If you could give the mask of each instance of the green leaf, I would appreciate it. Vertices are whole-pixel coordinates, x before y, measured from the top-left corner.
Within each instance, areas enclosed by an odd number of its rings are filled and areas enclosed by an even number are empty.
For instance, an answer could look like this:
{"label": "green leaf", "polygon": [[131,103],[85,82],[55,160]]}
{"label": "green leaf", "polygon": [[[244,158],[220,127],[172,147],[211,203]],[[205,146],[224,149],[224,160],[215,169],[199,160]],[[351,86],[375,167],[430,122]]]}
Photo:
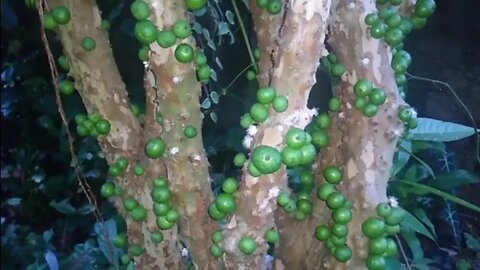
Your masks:
{"label": "green leaf", "polygon": [[411,253],[414,259],[424,258],[424,253],[421,246],[420,242],[415,233],[411,231],[404,231],[400,233],[402,237],[405,240],[411,251]]}
{"label": "green leaf", "polygon": [[436,240],[437,237],[435,228],[430,219],[423,209],[417,208],[413,211],[413,214],[429,228]]}
{"label": "green leaf", "polygon": [[479,240],[474,238],[471,234],[467,233],[464,233],[464,237],[466,238],[466,246],[471,249],[473,249],[479,251],[480,251],[480,242]]}
{"label": "green leaf", "polygon": [[407,139],[411,140],[430,141],[437,141],[446,142],[459,140],[470,136],[478,132],[474,128],[450,122],[446,122],[434,119],[426,118],[418,118],[418,127],[409,131]]}
{"label": "green leaf", "polygon": [[115,269],[118,269],[119,256],[119,249],[115,248],[112,243],[113,238],[117,235],[117,230],[116,223],[113,219],[109,219],[102,223],[98,222],[94,224],[94,230],[97,236],[98,245],[101,251],[111,264],[115,266]]}
{"label": "green leaf", "polygon": [[233,25],[235,24],[234,18],[234,14],[229,10],[228,9],[225,13],[225,15],[229,23]]}
{"label": "green leaf", "polygon": [[47,250],[44,254],[45,261],[46,261],[50,270],[58,270],[59,268],[58,260],[56,256],[51,250]]}
{"label": "green leaf", "polygon": [[445,155],[446,153],[446,147],[444,143],[443,142],[423,141],[410,141],[412,144],[412,152],[415,153],[420,152],[418,151],[429,149],[433,149],[438,151],[442,153],[441,154]]}
{"label": "green leaf", "polygon": [[435,238],[432,234],[425,226],[422,222],[421,222],[413,215],[409,212],[405,210],[406,214],[404,218],[401,223],[402,228],[408,231],[408,230],[416,232],[424,235],[432,240],[436,243],[436,239]]}
{"label": "green leaf", "polygon": [[404,270],[405,268],[405,266],[398,261],[398,259],[387,258],[385,259],[386,263],[386,268],[384,269],[393,270]]}
{"label": "green leaf", "polygon": [[405,181],[416,182],[417,180],[417,166],[413,165],[409,167],[405,173],[404,178]]}
{"label": "green leaf", "polygon": [[216,91],[212,91],[210,94],[210,97],[213,102],[213,103],[217,104],[219,101],[219,96],[217,92]]}
{"label": "green leaf", "polygon": [[93,206],[89,204],[85,204],[87,205],[84,205],[77,210],[77,213],[80,215],[86,215],[91,213],[95,210]]}
{"label": "green leaf", "polygon": [[69,199],[70,198],[67,198],[59,202],[52,200],[49,205],[54,208],[59,212],[65,214],[72,214],[76,213],[76,209],[70,204]]}
{"label": "green leaf", "polygon": [[44,231],[43,236],[44,241],[48,243],[52,239],[53,235],[53,229],[48,230]]}
{"label": "green leaf", "polygon": [[464,185],[476,183],[480,182],[479,177],[465,170],[459,169],[445,174],[437,175],[437,179],[431,183],[431,187],[432,186],[439,189],[450,189],[458,187]]}
{"label": "green leaf", "polygon": [[209,109],[211,105],[211,102],[209,98],[208,97],[204,99],[200,106],[203,109]]}
{"label": "green leaf", "polygon": [[217,123],[218,119],[218,117],[216,113],[217,112],[212,111],[211,113],[210,111],[210,116],[211,120],[215,123]]}
{"label": "green leaf", "polygon": [[220,22],[220,23],[218,27],[218,31],[217,35],[219,35],[219,36],[227,34],[231,32],[229,27],[228,23],[224,22]]}
{"label": "green leaf", "polygon": [[392,176],[397,174],[401,169],[405,167],[409,160],[411,155],[407,152],[409,152],[412,151],[412,142],[407,140],[400,140],[399,144],[405,149],[409,151],[396,151],[394,155],[393,162],[393,164],[391,168],[391,174]]}

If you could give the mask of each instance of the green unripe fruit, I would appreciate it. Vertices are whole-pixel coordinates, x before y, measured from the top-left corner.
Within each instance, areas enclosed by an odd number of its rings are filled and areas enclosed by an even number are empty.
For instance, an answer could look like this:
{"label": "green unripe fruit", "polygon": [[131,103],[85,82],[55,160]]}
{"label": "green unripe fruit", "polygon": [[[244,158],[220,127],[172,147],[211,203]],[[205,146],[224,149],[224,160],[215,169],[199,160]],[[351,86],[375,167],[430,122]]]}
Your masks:
{"label": "green unripe fruit", "polygon": [[396,46],[400,44],[404,38],[403,32],[398,28],[389,28],[385,33],[384,38],[385,42],[390,46],[392,47]]}
{"label": "green unripe fruit", "polygon": [[310,200],[300,199],[297,202],[297,210],[304,213],[305,214],[310,214],[312,212],[312,208],[313,208],[312,204]]}
{"label": "green unripe fruit", "polygon": [[246,155],[243,153],[239,153],[237,154],[236,154],[234,158],[234,162],[233,162],[236,167],[242,167],[244,164],[246,160]]}
{"label": "green unripe fruit", "polygon": [[315,237],[320,241],[325,241],[329,238],[331,234],[330,233],[330,229],[325,225],[320,225],[316,227],[315,232]]}
{"label": "green unripe fruit", "polygon": [[332,97],[329,101],[328,106],[330,111],[335,112],[339,111],[340,109],[341,104],[340,100],[336,97]]}
{"label": "green unripe fruit", "polygon": [[128,160],[124,157],[119,157],[115,162],[115,164],[118,168],[122,170],[126,169],[126,168],[128,165]]}
{"label": "green unripe fruit", "polygon": [[151,196],[154,202],[161,203],[166,203],[170,201],[171,199],[171,192],[168,187],[164,186],[162,187],[155,187],[151,192]]}
{"label": "green unripe fruit", "polygon": [[140,43],[144,45],[149,45],[157,40],[158,36],[158,31],[156,26],[152,21],[148,20],[144,20],[136,22],[134,30],[135,36]]}
{"label": "green unripe fruit", "polygon": [[345,224],[335,223],[334,223],[331,228],[331,233],[334,235],[338,237],[346,237],[348,233],[348,228]]}
{"label": "green unripe fruit", "polygon": [[369,14],[365,17],[364,21],[368,26],[372,26],[376,24],[379,20],[378,15],[375,13],[371,13]]}
{"label": "green unripe fruit", "polygon": [[276,96],[274,100],[273,101],[272,106],[275,111],[280,113],[286,111],[288,107],[288,99],[284,96]]}
{"label": "green unripe fruit", "polygon": [[325,246],[331,253],[332,255],[334,251],[334,250],[336,247],[334,243],[333,244],[332,240],[330,236],[325,242]]}
{"label": "green unripe fruit", "polygon": [[385,231],[387,235],[394,235],[400,232],[400,226],[399,224],[395,225],[391,226],[393,225],[388,225],[388,222],[386,226],[385,224]]}
{"label": "green unripe fruit", "polygon": [[258,177],[262,174],[255,165],[251,162],[250,162],[247,167],[247,170],[250,175],[254,177]]}
{"label": "green unripe fruit", "polygon": [[165,215],[165,219],[170,222],[174,223],[178,220],[179,216],[179,214],[177,210],[170,208],[172,209],[169,209]]}
{"label": "green unripe fruit", "polygon": [[387,243],[387,246],[385,254],[385,256],[390,257],[396,257],[398,253],[397,245],[395,241],[393,239],[389,238],[386,239]]}
{"label": "green unripe fruit", "polygon": [[88,115],[88,119],[92,121],[94,123],[96,123],[103,118],[101,116],[98,112],[94,112]]}
{"label": "green unripe fruit", "polygon": [[366,79],[361,79],[357,81],[354,86],[354,92],[357,97],[365,97],[369,95],[373,89],[373,87],[372,82]]}
{"label": "green unripe fruit", "polygon": [[46,13],[45,15],[44,13],[43,19],[44,27],[49,30],[52,30],[56,28],[58,24],[51,13]]}
{"label": "green unripe fruit", "polygon": [[160,157],[164,154],[166,146],[165,145],[164,141],[160,138],[156,137],[157,138],[151,138],[147,143],[145,147],[145,152],[146,156],[152,159],[155,159]]}
{"label": "green unripe fruit", "polygon": [[142,221],[146,219],[147,213],[146,209],[143,207],[139,205],[138,204],[131,212],[131,216],[134,221]]}
{"label": "green unripe fruit", "polygon": [[222,256],[223,252],[218,244],[212,244],[209,249],[212,256],[217,258]]}
{"label": "green unripe fruit", "polygon": [[252,237],[248,236],[245,236],[241,238],[239,242],[239,248],[241,252],[247,255],[250,255],[255,251],[256,247],[256,243],[254,239]]}
{"label": "green unripe fruit", "polygon": [[75,88],[73,82],[65,79],[66,80],[61,80],[58,84],[59,92],[63,95],[70,95],[74,92]]}
{"label": "green unripe fruit", "polygon": [[96,48],[96,44],[95,40],[89,37],[82,38],[81,45],[84,50],[89,52],[92,51]]}
{"label": "green unripe fruit", "polygon": [[272,103],[276,96],[276,92],[275,88],[271,87],[263,87],[259,88],[256,94],[258,102],[265,105]]}
{"label": "green unripe fruit", "polygon": [[302,129],[294,127],[291,127],[287,132],[285,136],[285,141],[288,147],[289,147],[293,149],[299,149],[305,144],[306,140],[306,134]]}
{"label": "green unripe fruit", "polygon": [[407,107],[401,107],[398,112],[398,114],[397,114],[399,119],[404,122],[408,122],[411,118],[412,119],[413,114],[411,108]]}
{"label": "green unripe fruit", "polygon": [[316,147],[320,149],[321,149],[327,146],[329,142],[329,138],[327,132],[324,130],[314,130],[311,134],[312,140],[312,144]]}
{"label": "green unripe fruit", "polygon": [[254,124],[254,121],[249,113],[247,113],[241,116],[241,118],[240,123],[241,127],[246,129],[247,128],[251,125]]}
{"label": "green unripe fruit", "polygon": [[223,236],[220,230],[216,230],[212,233],[211,238],[212,242],[215,243],[219,243],[223,238]]}
{"label": "green unripe fruit", "polygon": [[377,238],[382,236],[385,232],[385,223],[382,219],[374,217],[371,217],[367,219],[362,223],[362,231],[364,235],[372,239],[373,238]]}
{"label": "green unripe fruit", "polygon": [[408,51],[403,50],[399,50],[395,53],[394,57],[400,57],[406,60],[407,62],[407,66],[409,66],[411,64],[412,60],[410,53],[406,52]]}
{"label": "green unripe fruit", "polygon": [[297,221],[304,221],[306,218],[306,213],[302,211],[296,211],[294,216]]}
{"label": "green unripe fruit", "polygon": [[[402,19],[401,15],[400,15],[396,13],[396,14],[391,15],[386,21],[387,25],[391,28],[394,28],[399,26],[402,20]],[[402,32],[403,34],[403,31]]]}
{"label": "green unripe fruit", "polygon": [[396,6],[400,6],[398,5],[402,4],[403,0],[391,0],[389,1],[391,5]]}
{"label": "green unripe fruit", "polygon": [[333,244],[337,247],[345,245],[346,241],[346,238],[344,237],[338,237],[334,235],[331,235],[330,238]]}
{"label": "green unripe fruit", "polygon": [[342,208],[335,209],[332,214],[332,217],[335,222],[342,224],[346,224],[351,221],[352,217],[352,212],[348,209],[344,207],[340,207]]}
{"label": "green unripe fruit", "polygon": [[128,211],[133,211],[138,205],[138,204],[137,200],[132,197],[127,197],[123,202],[124,208]]}
{"label": "green unripe fruit", "polygon": [[124,265],[128,265],[131,261],[131,257],[127,254],[123,254],[121,257],[121,259],[120,259],[122,264]]}
{"label": "green unripe fruit", "polygon": [[329,195],[336,191],[335,186],[331,184],[327,183],[322,183],[317,190],[317,195],[318,199],[323,200],[321,201],[326,201]]}
{"label": "green unripe fruit", "polygon": [[194,60],[196,65],[199,66],[208,64],[207,63],[207,58],[204,52],[200,51],[201,52],[197,52],[197,54],[195,56],[195,60]]}
{"label": "green unripe fruit", "polygon": [[384,258],[384,257],[376,255],[369,255],[366,260],[366,265],[368,270],[385,270],[386,268],[386,262]]}
{"label": "green unripe fruit", "polygon": [[383,253],[387,251],[387,242],[386,238],[382,237],[378,237],[380,238],[369,239],[368,246],[369,244],[369,254],[374,255],[380,255],[385,254]]}
{"label": "green unripe fruit", "polygon": [[206,6],[208,1],[206,0],[185,0],[186,7],[191,10],[197,10],[201,9]]}
{"label": "green unripe fruit", "polygon": [[110,21],[109,21],[105,19],[104,18],[101,22],[100,26],[101,28],[102,29],[106,31],[109,31],[111,27],[111,25]]}
{"label": "green unripe fruit", "polygon": [[428,19],[420,17],[414,14],[410,19],[410,20],[412,23],[413,30],[414,29],[420,29],[424,27]]}
{"label": "green unripe fruit", "polygon": [[345,200],[345,199],[342,193],[338,192],[332,192],[327,198],[326,202],[328,207],[331,209],[336,209],[342,207]]}
{"label": "green unripe fruit", "polygon": [[323,176],[326,181],[331,184],[337,184],[341,181],[343,176],[342,172],[337,166],[333,165],[328,165],[330,166],[325,167],[323,171]]}
{"label": "green unripe fruit", "polygon": [[95,127],[98,133],[102,135],[104,135],[108,134],[111,128],[110,122],[109,121],[105,119],[100,119],[95,125]]}
{"label": "green unripe fruit", "polygon": [[148,61],[148,59],[149,47],[147,46],[142,46],[139,50],[137,55],[140,61],[144,62]]}
{"label": "green unripe fruit", "polygon": [[382,38],[387,30],[388,30],[388,26],[383,22],[379,21],[370,28],[370,33],[373,38],[378,39]]}
{"label": "green unripe fruit", "polygon": [[196,137],[197,133],[197,128],[192,125],[187,125],[184,130],[184,133],[185,137],[189,138],[193,138]]}
{"label": "green unripe fruit", "polygon": [[74,117],[76,118],[74,119],[76,124],[78,125],[82,124],[86,119],[87,121],[87,116],[84,114],[78,114]]}
{"label": "green unripe fruit", "polygon": [[292,199],[290,199],[288,203],[283,207],[283,210],[288,213],[292,213],[292,212],[296,211],[297,208],[296,201]]}
{"label": "green unripe fruit", "polygon": [[407,18],[403,18],[398,26],[399,29],[403,32],[404,36],[408,35],[412,31],[413,27],[413,24],[411,20]]}
{"label": "green unripe fruit", "polygon": [[311,173],[309,172],[302,172],[300,176],[300,182],[302,185],[303,186],[309,186],[313,185],[313,177]]}
{"label": "green unripe fruit", "polygon": [[58,58],[58,63],[60,67],[61,68],[66,71],[68,71],[70,67],[69,68],[69,63],[66,56],[64,55],[63,55]]}
{"label": "green unripe fruit", "polygon": [[184,39],[188,37],[192,34],[192,30],[189,22],[185,20],[177,20],[174,24],[172,28],[173,32],[178,39]]}
{"label": "green unripe fruit", "polygon": [[89,135],[93,137],[97,137],[99,135],[96,129],[92,129],[90,130],[89,131]]}
{"label": "green unripe fruit", "polygon": [[393,70],[396,74],[402,74],[406,72],[408,68],[409,65],[408,60],[402,57],[394,56],[392,59],[391,66]]}
{"label": "green unripe fruit", "polygon": [[300,200],[306,200],[310,201],[311,200],[310,195],[310,191],[311,191],[313,187],[313,183],[312,185],[304,187],[303,189],[296,194],[297,199]]}
{"label": "green unripe fruit", "polygon": [[414,14],[419,17],[422,18],[427,18],[431,16],[434,12],[436,8],[436,5],[434,0],[418,0],[415,5],[415,9]]}
{"label": "green unripe fruit", "polygon": [[410,119],[407,123],[407,128],[410,129],[416,129],[414,128],[418,127],[418,118],[415,117],[415,118]]}
{"label": "green unripe fruit", "polygon": [[235,197],[231,194],[225,193],[221,193],[216,197],[215,202],[216,208],[221,212],[225,214],[230,214],[236,211],[236,202]]}
{"label": "green unripe fruit", "polygon": [[144,1],[140,0],[137,0],[133,2],[130,7],[130,11],[134,18],[139,21],[146,20],[150,15],[150,10],[148,6]]}
{"label": "green unripe fruit", "polygon": [[167,220],[165,216],[158,216],[156,219],[156,223],[158,227],[162,230],[167,230],[171,228],[175,225],[175,222],[171,222]]}
{"label": "green unripe fruit", "polygon": [[404,209],[398,207],[394,207],[393,209],[392,207],[392,212],[389,216],[385,218],[385,223],[391,226],[394,226],[400,224],[401,220],[402,221],[406,214]]}
{"label": "green unripe fruit", "polygon": [[209,65],[203,64],[205,65],[202,65],[198,66],[197,71],[197,76],[199,81],[203,83],[207,83],[209,81],[211,74],[211,70]]}
{"label": "green unripe fruit", "polygon": [[255,79],[256,78],[256,74],[255,71],[251,70],[249,70],[246,72],[246,76],[247,80],[249,80],[250,81]]}
{"label": "green unripe fruit", "polygon": [[175,56],[178,61],[182,63],[188,63],[192,61],[193,61],[194,55],[194,51],[192,47],[188,44],[184,43],[182,43],[178,45],[175,50]]}
{"label": "green unripe fruit", "polygon": [[138,117],[139,115],[140,117],[141,112],[140,107],[136,104],[131,104],[130,108],[134,116]]}
{"label": "green unripe fruit", "polygon": [[268,229],[265,233],[265,235],[264,237],[267,242],[271,244],[272,244],[276,243],[279,239],[279,235],[278,231],[272,229]]}
{"label": "green unripe fruit", "polygon": [[153,232],[151,233],[150,238],[152,242],[152,243],[157,244],[161,243],[164,239],[164,236],[162,232],[160,231],[156,232]]}
{"label": "green unripe fruit", "polygon": [[167,187],[168,185],[168,179],[165,177],[158,177],[153,180],[153,185],[155,188],[160,187]]}
{"label": "green unripe fruit", "polygon": [[118,177],[122,173],[122,169],[116,165],[113,165],[109,167],[108,174],[113,177]]}
{"label": "green unripe fruit", "polygon": [[157,35],[157,40],[156,40],[158,44],[161,48],[168,48],[174,45],[175,45],[177,37],[175,35],[172,30],[161,30],[163,31],[159,31]]}
{"label": "green unripe fruit", "polygon": [[256,0],[256,2],[257,6],[261,9],[263,9],[267,8],[268,4],[269,4],[270,0]]}
{"label": "green unripe fruit", "polygon": [[90,130],[95,129],[95,124],[92,120],[88,119],[84,120],[81,124],[82,125],[87,129]]}
{"label": "green unripe fruit", "polygon": [[343,65],[338,63],[333,65],[332,65],[330,69],[330,72],[333,77],[340,77],[345,73],[345,69]]}
{"label": "green unripe fruit", "polygon": [[368,104],[366,98],[362,97],[357,97],[354,102],[354,107],[359,110],[361,110]]}
{"label": "green unripe fruit", "polygon": [[257,147],[252,151],[251,160],[254,165],[260,173],[267,174],[271,174],[279,170],[282,164],[281,155],[278,150],[273,147],[265,145],[262,145]]}
{"label": "green unripe fruit", "polygon": [[318,128],[325,129],[329,128],[331,124],[331,120],[330,116],[326,113],[321,113],[323,114],[318,115],[315,120],[315,124]]}
{"label": "green unripe fruit", "polygon": [[267,12],[272,15],[276,15],[280,13],[282,9],[282,2],[279,0],[270,0],[270,1],[267,7]]}
{"label": "green unripe fruit", "polygon": [[269,116],[268,108],[264,105],[259,103],[256,103],[252,105],[250,109],[250,115],[253,120],[258,123],[264,122]]}
{"label": "green unripe fruit", "polygon": [[378,88],[374,88],[368,97],[369,101],[371,104],[379,106],[384,104],[386,100],[385,90]]}
{"label": "green unripe fruit", "polygon": [[222,184],[222,189],[225,193],[229,194],[233,194],[237,190],[238,186],[237,180],[235,178],[231,177],[230,177],[226,179],[225,180]]}
{"label": "green unripe fruit", "polygon": [[277,197],[277,204],[282,207],[286,206],[290,201],[290,197],[288,193],[286,192],[280,192],[278,196]]}
{"label": "green unripe fruit", "polygon": [[392,213],[392,209],[390,205],[387,203],[379,203],[376,208],[376,212],[378,216],[384,218],[388,217]]}
{"label": "green unripe fruit", "polygon": [[114,195],[114,191],[115,187],[113,183],[109,182],[103,184],[100,190],[101,195],[106,198],[109,198],[113,196]]}
{"label": "green unripe fruit", "polygon": [[134,164],[133,171],[136,176],[143,176],[145,172],[145,171],[144,167],[140,164],[136,164],[135,166]]}
{"label": "green unripe fruit", "polygon": [[121,196],[123,194],[123,190],[120,188],[122,187],[116,186],[114,190],[114,195],[119,196]]}
{"label": "green unripe fruit", "polygon": [[329,61],[332,65],[336,63],[337,63],[337,58],[335,53],[331,52],[327,55],[327,57]]}
{"label": "green unripe fruit", "polygon": [[348,261],[352,256],[352,252],[351,248],[345,245],[343,245],[336,248],[335,249],[334,253],[334,257],[340,262],[344,263]]}
{"label": "green unripe fruit", "polygon": [[218,210],[215,203],[211,203],[208,208],[208,213],[211,218],[216,221],[224,219],[226,215]]}
{"label": "green unripe fruit", "polygon": [[167,214],[171,207],[169,204],[170,203],[160,203],[154,202],[153,207],[153,211],[156,216],[164,216]]}
{"label": "green unripe fruit", "polygon": [[120,248],[124,247],[127,242],[127,236],[124,234],[118,234],[113,238],[112,242],[115,247]]}
{"label": "green unripe fruit", "polygon": [[301,158],[301,165],[312,165],[315,160],[315,159],[317,156],[317,152],[315,146],[312,144],[308,144],[303,146],[302,147],[300,150],[302,155]]}
{"label": "green unripe fruit", "polygon": [[302,161],[302,151],[299,149],[294,149],[290,147],[287,146],[283,148],[281,153],[282,157],[282,161],[287,167],[288,168],[292,168],[298,166]]}
{"label": "green unripe fruit", "polygon": [[396,14],[396,9],[393,7],[382,7],[384,8],[380,8],[378,12],[378,16],[383,19],[386,19],[395,14]]}
{"label": "green unripe fruit", "polygon": [[368,117],[372,117],[376,115],[378,112],[378,106],[374,104],[368,103],[370,104],[366,104],[362,109],[362,112],[364,116]]}
{"label": "green unripe fruit", "polygon": [[142,246],[141,246],[137,244],[132,244],[134,245],[131,245],[128,251],[131,255],[136,256],[140,256],[143,252],[143,250]]}
{"label": "green unripe fruit", "polygon": [[89,135],[89,130],[85,127],[83,125],[79,125],[76,127],[76,131],[79,136],[85,136]]}

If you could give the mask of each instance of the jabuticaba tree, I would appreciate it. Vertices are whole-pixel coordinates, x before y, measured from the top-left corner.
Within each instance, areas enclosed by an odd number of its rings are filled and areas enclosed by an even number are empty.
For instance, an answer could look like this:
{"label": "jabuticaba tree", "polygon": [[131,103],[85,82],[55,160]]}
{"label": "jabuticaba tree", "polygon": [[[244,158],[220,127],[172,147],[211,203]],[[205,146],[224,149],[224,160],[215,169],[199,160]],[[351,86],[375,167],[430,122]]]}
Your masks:
{"label": "jabuticaba tree", "polygon": [[[100,193],[110,199],[127,222],[128,232],[111,238],[112,246],[127,251],[121,258],[123,266],[134,262],[136,269],[264,269],[267,263],[276,269],[386,269],[386,258],[397,258],[397,246],[392,237],[399,231],[404,212],[386,193],[393,157],[398,139],[416,125],[416,113],[404,101],[405,72],[411,63],[410,55],[403,48],[402,41],[412,30],[421,28],[436,7],[433,0],[404,1],[400,0],[357,1],[349,0],[250,0],[249,6],[257,36],[258,53],[255,74],[260,86],[256,93],[257,100],[238,122],[247,131],[243,143],[249,154],[238,153],[232,161],[241,173],[241,178],[227,177],[218,195],[213,195],[207,157],[203,146],[201,130],[203,117],[199,102],[202,84],[209,83],[211,71],[204,52],[195,45],[186,11],[204,9],[208,0],[135,0],[129,8],[136,21],[134,32],[142,47],[138,53],[139,60],[145,64],[144,84],[147,107],[143,115],[131,101],[115,63],[108,39],[108,21],[102,20],[95,1],[48,0],[46,5],[38,4],[44,9],[43,26],[59,35],[65,54],[57,63],[70,76],[57,84],[61,95],[70,95],[77,89],[89,115],[79,115],[74,119],[78,136],[96,136],[109,166],[109,176]],[[328,109],[321,113],[306,106],[319,67],[330,74],[334,95],[328,102]],[[289,168],[299,172],[300,189],[288,186]],[[267,251],[273,248],[273,261],[266,262]]]}

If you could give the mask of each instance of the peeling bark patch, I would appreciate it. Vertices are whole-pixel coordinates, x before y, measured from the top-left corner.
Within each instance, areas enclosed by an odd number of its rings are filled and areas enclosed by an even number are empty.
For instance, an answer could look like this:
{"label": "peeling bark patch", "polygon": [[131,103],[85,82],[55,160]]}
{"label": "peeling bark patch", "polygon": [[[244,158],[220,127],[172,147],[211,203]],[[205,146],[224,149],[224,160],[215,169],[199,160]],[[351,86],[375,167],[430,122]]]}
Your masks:
{"label": "peeling bark patch", "polygon": [[347,164],[347,175],[348,179],[352,179],[353,178],[357,175],[359,171],[358,168],[355,163],[353,159],[350,159]]}
{"label": "peeling bark patch", "polygon": [[360,158],[361,156],[361,159],[364,163],[366,167],[366,168],[370,168],[374,162],[374,153],[373,148],[374,146],[372,141],[369,141],[365,146],[365,147],[362,152]]}

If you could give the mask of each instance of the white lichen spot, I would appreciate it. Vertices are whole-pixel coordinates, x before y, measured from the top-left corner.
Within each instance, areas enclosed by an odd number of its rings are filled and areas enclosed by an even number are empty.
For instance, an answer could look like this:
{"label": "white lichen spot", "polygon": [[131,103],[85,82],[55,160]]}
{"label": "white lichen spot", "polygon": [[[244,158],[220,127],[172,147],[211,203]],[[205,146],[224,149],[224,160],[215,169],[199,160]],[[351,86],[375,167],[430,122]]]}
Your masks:
{"label": "white lichen spot", "polygon": [[362,59],[361,62],[363,66],[365,66],[370,63],[370,59],[367,57],[366,57]]}
{"label": "white lichen spot", "polygon": [[142,62],[144,66],[145,69],[146,67],[146,70],[149,66],[149,62],[147,61],[143,61],[145,62]]}
{"label": "white lichen spot", "polygon": [[373,165],[374,159],[373,146],[373,142],[371,141],[369,141],[364,148],[361,154],[361,159],[364,163],[367,168],[371,167]]}
{"label": "white lichen spot", "polygon": [[247,134],[251,136],[253,136],[257,133],[257,129],[256,125],[250,125],[247,130]]}
{"label": "white lichen spot", "polygon": [[388,204],[392,207],[398,207],[399,205],[398,200],[397,198],[393,196],[389,196],[388,199]]}
{"label": "white lichen spot", "polygon": [[347,7],[352,9],[356,7],[354,6],[356,6],[354,2],[351,2],[350,5],[349,3]]}
{"label": "white lichen spot", "polygon": [[188,248],[183,248],[181,251],[182,258],[183,257],[187,257],[189,254],[188,250],[186,249]]}
{"label": "white lichen spot", "polygon": [[277,129],[279,132],[283,132],[284,130],[284,126],[280,124],[278,126],[277,124]]}
{"label": "white lichen spot", "polygon": [[394,137],[398,137],[402,135],[402,130],[400,129],[394,129],[393,134],[396,136]]}
{"label": "white lichen spot", "polygon": [[351,109],[352,107],[352,105],[348,102],[346,102],[346,105],[347,109]]}
{"label": "white lichen spot", "polygon": [[114,93],[113,98],[115,103],[119,103],[120,101],[120,99],[117,93]]}
{"label": "white lichen spot", "polygon": [[[259,211],[263,211],[264,210],[269,206],[269,202],[273,199],[277,197],[280,191],[280,189],[279,188],[275,186],[269,190],[267,196],[260,202],[259,207]],[[271,208],[266,210],[267,213],[271,212],[273,209]]]}
{"label": "white lichen spot", "polygon": [[192,158],[194,161],[198,161],[197,162],[202,160],[202,159],[201,155],[197,154],[194,154]]}
{"label": "white lichen spot", "polygon": [[179,148],[177,147],[173,147],[169,150],[169,154],[173,156],[177,154],[179,152]]}
{"label": "white lichen spot", "polygon": [[246,148],[250,148],[253,141],[253,137],[249,135],[246,135],[243,140],[243,146]]}
{"label": "white lichen spot", "polygon": [[176,84],[180,82],[181,81],[181,77],[180,76],[177,76],[173,77],[172,81]]}
{"label": "white lichen spot", "polygon": [[340,112],[338,115],[338,116],[340,119],[344,119],[345,117],[345,113],[344,112]]}
{"label": "white lichen spot", "polygon": [[418,113],[417,113],[416,109],[412,108],[411,107],[412,118],[417,118]]}

